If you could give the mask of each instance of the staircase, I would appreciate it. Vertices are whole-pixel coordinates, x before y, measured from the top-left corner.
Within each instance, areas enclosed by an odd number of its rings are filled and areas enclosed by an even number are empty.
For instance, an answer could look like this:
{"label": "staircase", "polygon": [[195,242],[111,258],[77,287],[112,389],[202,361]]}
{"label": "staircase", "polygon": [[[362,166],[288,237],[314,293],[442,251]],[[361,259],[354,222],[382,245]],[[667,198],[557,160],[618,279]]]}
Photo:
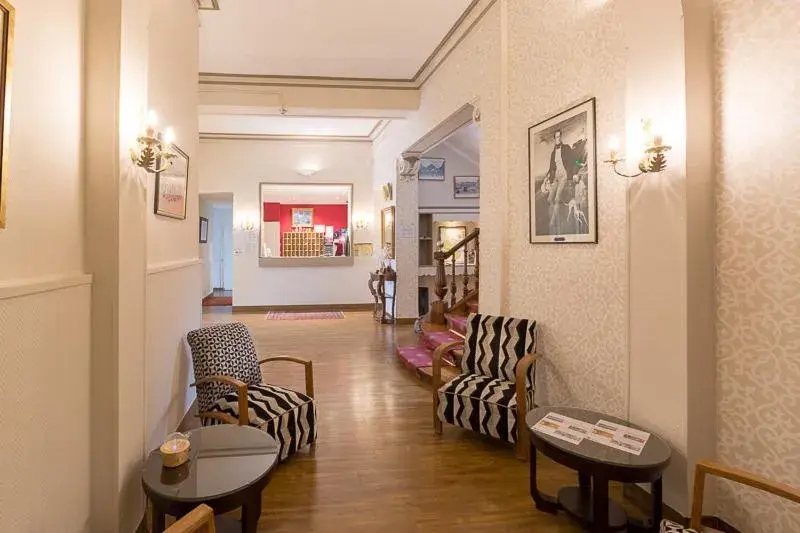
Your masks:
{"label": "staircase", "polygon": [[[447,251],[442,251],[440,242],[438,251],[433,255],[436,266],[435,293],[438,299],[432,303],[430,312],[422,318],[422,331],[415,346],[399,346],[396,350],[396,355],[401,363],[425,382],[431,383],[433,353],[441,345],[460,340],[466,335],[467,315],[478,312],[479,268],[479,229],[476,229],[463,240]],[[443,356],[442,379],[446,381],[459,374],[456,357],[458,353],[448,353]],[[475,258],[474,272],[471,276],[468,268],[473,266],[466,259],[459,265],[454,259],[458,257],[469,258],[473,253]],[[463,278],[457,283],[459,274]],[[459,284],[462,291],[459,295]]]}

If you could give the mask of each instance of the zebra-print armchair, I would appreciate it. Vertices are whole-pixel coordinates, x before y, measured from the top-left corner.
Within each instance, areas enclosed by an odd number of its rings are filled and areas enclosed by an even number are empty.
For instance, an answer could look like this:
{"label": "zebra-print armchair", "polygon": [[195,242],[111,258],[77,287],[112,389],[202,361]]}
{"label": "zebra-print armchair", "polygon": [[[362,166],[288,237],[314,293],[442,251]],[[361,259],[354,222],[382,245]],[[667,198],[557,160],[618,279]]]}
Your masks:
{"label": "zebra-print armchair", "polygon": [[[528,456],[528,433],[524,420],[527,413],[534,405],[534,397],[536,349],[536,322],[531,320],[476,314],[471,314],[468,318],[465,340],[439,346],[433,355],[433,381],[434,427],[437,434],[441,434],[443,422],[469,429],[516,445],[517,456],[524,461]],[[445,384],[441,385],[441,359],[443,355],[459,348],[463,350],[460,365],[461,374]]]}
{"label": "zebra-print armchair", "polygon": [[[280,459],[284,460],[300,448],[313,444],[317,435],[316,412],[314,400],[312,362],[287,356],[269,357],[259,361],[253,340],[247,327],[241,323],[226,323],[208,326],[188,332],[186,339],[192,354],[196,383],[199,412],[203,425],[226,423],[253,426],[263,430],[277,441],[280,447]],[[305,365],[306,394],[262,382],[261,365],[277,361],[289,361]]]}

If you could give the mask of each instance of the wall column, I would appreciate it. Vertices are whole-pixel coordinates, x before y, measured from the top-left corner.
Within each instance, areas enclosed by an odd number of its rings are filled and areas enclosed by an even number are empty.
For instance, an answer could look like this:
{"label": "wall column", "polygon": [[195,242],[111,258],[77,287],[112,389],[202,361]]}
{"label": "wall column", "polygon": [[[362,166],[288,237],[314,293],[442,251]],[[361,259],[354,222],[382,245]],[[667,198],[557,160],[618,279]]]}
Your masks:
{"label": "wall column", "polygon": [[84,49],[85,71],[84,129],[85,219],[85,268],[93,274],[91,338],[91,521],[90,530],[110,532],[135,530],[144,512],[144,501],[138,476],[144,452],[143,438],[145,323],[146,228],[146,176],[144,171],[132,165],[128,151],[141,127],[147,104],[147,76],[149,1],[117,0],[87,0]]}
{"label": "wall column", "polygon": [[397,299],[397,305],[396,310],[398,318],[416,318],[418,314],[418,270],[419,266],[418,215],[418,180],[421,154],[414,152],[405,152],[398,161],[395,197],[395,254],[398,278],[396,295]]}

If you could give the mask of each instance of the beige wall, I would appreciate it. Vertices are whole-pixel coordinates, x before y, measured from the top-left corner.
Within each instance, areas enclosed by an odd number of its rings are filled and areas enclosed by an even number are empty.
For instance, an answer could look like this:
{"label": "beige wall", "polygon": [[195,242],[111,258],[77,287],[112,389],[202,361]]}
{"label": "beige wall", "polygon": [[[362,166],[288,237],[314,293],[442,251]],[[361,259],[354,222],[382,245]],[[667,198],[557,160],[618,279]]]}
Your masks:
{"label": "beige wall", "polygon": [[[89,377],[90,352],[89,337],[91,277],[83,274],[81,159],[82,2],[75,0],[15,0],[16,15],[9,171],[7,186],[8,228],[0,231],[0,369],[3,384],[0,388],[0,462],[3,466],[3,480],[0,485],[0,523],[6,531],[46,531],[89,532],[90,503],[89,422],[90,418]],[[59,461],[42,460],[57,453]]]}
{"label": "beige wall", "polygon": [[[800,30],[800,3],[769,0],[715,0],[718,72],[719,170],[717,188],[717,322],[719,459],[796,486],[800,481],[800,313],[798,309],[800,290],[800,241],[797,234],[800,221],[800,154],[793,147],[800,139],[800,122],[797,117],[800,96]],[[800,509],[795,505],[782,505],[779,500],[725,485],[721,487],[719,507],[721,516],[744,532],[800,532]]]}
{"label": "beige wall", "polygon": [[[353,183],[352,215],[372,214],[373,202],[371,146],[367,142],[253,141],[203,140],[201,144],[200,183],[202,193],[233,192],[234,247],[233,268],[233,302],[235,306],[336,304],[372,303],[372,298],[367,288],[370,273],[376,266],[378,257],[354,257],[354,266],[302,268],[277,267],[263,268],[258,265],[258,230],[251,233],[236,231],[237,221],[250,220],[259,228],[261,182],[308,183]],[[377,251],[380,243],[380,224],[378,216],[372,222],[367,237],[359,231],[356,236],[359,242],[373,242]],[[310,164],[320,167],[320,171],[308,178],[297,171]]]}
{"label": "beige wall", "polygon": [[186,220],[178,220],[154,215],[155,177],[148,174],[147,209],[147,282],[146,297],[147,355],[144,363],[146,408],[144,414],[147,450],[156,447],[168,433],[174,431],[194,398],[194,390],[189,387],[193,374],[190,356],[184,352],[183,338],[186,332],[201,326],[200,298],[203,270],[198,254],[199,211],[198,192],[199,145],[197,108],[198,36],[199,19],[190,1],[153,0],[149,22],[148,93],[148,107],[157,111],[163,124],[175,128],[176,144],[190,156]]}

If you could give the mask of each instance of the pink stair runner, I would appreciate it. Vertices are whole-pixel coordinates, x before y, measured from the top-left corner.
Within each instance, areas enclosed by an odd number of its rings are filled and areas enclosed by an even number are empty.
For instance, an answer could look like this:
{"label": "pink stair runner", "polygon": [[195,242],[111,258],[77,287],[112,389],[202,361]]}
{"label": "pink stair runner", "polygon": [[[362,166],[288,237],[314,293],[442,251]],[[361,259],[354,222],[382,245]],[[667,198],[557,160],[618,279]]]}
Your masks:
{"label": "pink stair runner", "polygon": [[[440,345],[462,340],[462,338],[450,331],[423,331],[417,344],[413,346],[402,346],[397,348],[396,355],[403,365],[411,370],[428,375],[432,362],[434,352]],[[462,334],[466,333],[467,317],[448,315],[447,318],[450,329]],[[443,359],[451,365],[455,364],[451,354],[445,354]]]}

